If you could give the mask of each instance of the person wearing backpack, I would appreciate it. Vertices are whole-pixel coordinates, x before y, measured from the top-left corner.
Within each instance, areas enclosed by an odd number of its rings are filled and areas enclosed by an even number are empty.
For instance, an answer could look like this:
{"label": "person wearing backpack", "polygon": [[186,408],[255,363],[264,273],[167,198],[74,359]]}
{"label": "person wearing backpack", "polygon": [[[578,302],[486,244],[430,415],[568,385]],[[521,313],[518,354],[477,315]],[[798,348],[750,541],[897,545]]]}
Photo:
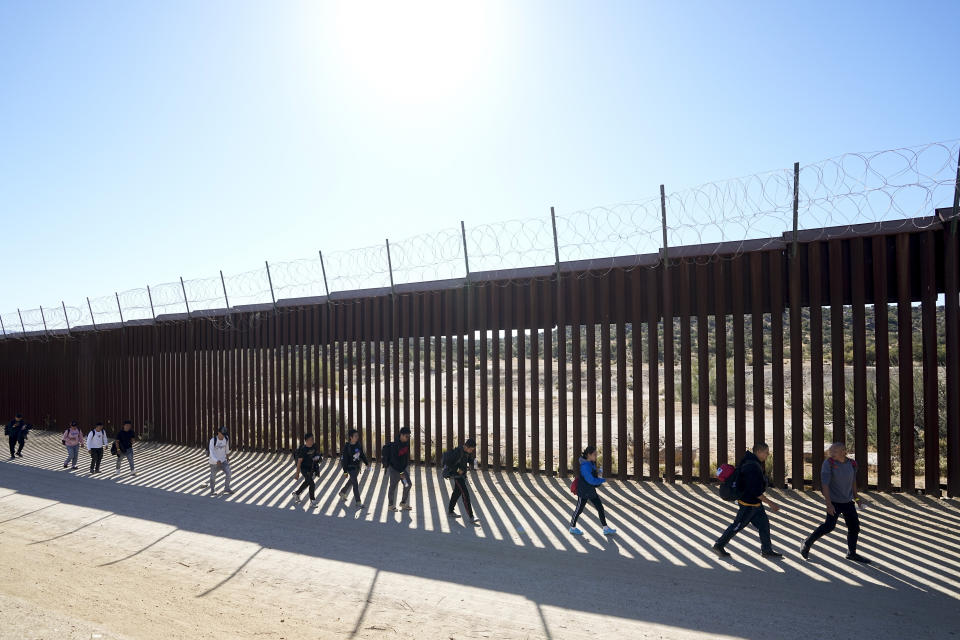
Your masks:
{"label": "person wearing backpack", "polygon": [[449,518],[456,518],[460,517],[454,510],[458,501],[462,497],[464,508],[471,522],[476,526],[480,526],[480,519],[474,515],[471,502],[467,479],[467,473],[470,467],[475,465],[476,442],[472,438],[466,440],[462,445],[446,452],[443,456],[443,477],[453,480],[454,486],[448,505],[447,513]]}
{"label": "person wearing backpack", "polygon": [[119,473],[123,456],[128,460],[129,469],[132,476],[137,476],[134,466],[133,441],[139,439],[132,429],[132,422],[126,419],[122,424],[122,428],[117,434],[114,442],[117,451],[116,472]]}
{"label": "person wearing backpack", "polygon": [[320,459],[318,449],[315,444],[313,432],[304,434],[303,443],[295,452],[296,465],[297,469],[294,478],[295,483],[303,474],[303,481],[299,487],[293,491],[293,495],[296,500],[300,500],[300,496],[305,488],[309,488],[309,495],[311,508],[318,504],[315,494],[316,488],[314,474]]}
{"label": "person wearing backpack", "polygon": [[604,507],[596,489],[607,480],[599,475],[596,463],[597,457],[597,448],[591,444],[583,450],[577,465],[577,475],[571,488],[578,495],[578,501],[570,525],[569,532],[574,535],[583,535],[583,531],[577,527],[577,521],[588,501],[595,507],[605,535],[616,533],[616,529],[608,526],[606,521]]}
{"label": "person wearing backpack", "polygon": [[736,486],[739,509],[734,520],[711,548],[718,557],[725,558],[731,556],[725,549],[725,545],[739,532],[752,523],[758,530],[761,544],[761,555],[766,558],[783,558],[782,554],[773,550],[770,534],[769,520],[764,507],[765,502],[775,514],[781,508],[764,495],[767,485],[764,463],[769,455],[769,446],[765,443],[759,443],[754,446],[752,451],[747,451],[737,466],[732,478],[728,482]]}
{"label": "person wearing backpack", "polygon": [[382,457],[389,476],[388,501],[388,509],[393,512],[398,511],[396,500],[398,485],[403,483],[403,489],[399,510],[411,510],[409,503],[409,496],[412,484],[408,473],[410,445],[409,447],[410,428],[404,427],[399,430],[398,440],[388,444],[384,447],[387,455]]}
{"label": "person wearing backpack", "polygon": [[346,501],[351,488],[355,499],[355,507],[359,508],[363,507],[359,490],[358,477],[361,462],[369,467],[369,462],[360,443],[360,434],[358,430],[352,428],[348,433],[348,439],[343,448],[341,455],[341,466],[347,479],[346,483],[338,494],[341,499]]}
{"label": "person wearing backpack", "polygon": [[847,456],[847,451],[844,443],[836,442],[829,447],[828,454],[821,467],[821,478],[822,492],[826,506],[826,519],[802,544],[800,550],[801,555],[806,561],[814,543],[823,536],[833,531],[840,515],[844,517],[847,533],[848,560],[866,564],[872,562],[857,553],[857,543],[860,530],[860,525],[857,509],[856,462]]}
{"label": "person wearing backpack", "polygon": [[86,441],[86,447],[89,452],[91,457],[90,464],[90,473],[100,473],[100,465],[103,457],[103,453],[108,441],[107,435],[103,428],[103,422],[97,422],[92,430],[87,434]]}
{"label": "person wearing backpack", "polygon": [[227,436],[228,432],[225,426],[221,426],[215,433],[208,444],[210,475],[210,496],[213,497],[217,495],[215,490],[217,474],[218,471],[222,470],[225,478],[225,485],[224,494],[229,495],[233,493],[230,487],[231,474],[229,463],[229,440]]}
{"label": "person wearing backpack", "polygon": [[76,421],[72,421],[69,427],[63,432],[62,441],[67,450],[67,457],[63,465],[65,469],[72,464],[72,469],[77,469],[77,464],[78,452],[83,442],[84,436]]}

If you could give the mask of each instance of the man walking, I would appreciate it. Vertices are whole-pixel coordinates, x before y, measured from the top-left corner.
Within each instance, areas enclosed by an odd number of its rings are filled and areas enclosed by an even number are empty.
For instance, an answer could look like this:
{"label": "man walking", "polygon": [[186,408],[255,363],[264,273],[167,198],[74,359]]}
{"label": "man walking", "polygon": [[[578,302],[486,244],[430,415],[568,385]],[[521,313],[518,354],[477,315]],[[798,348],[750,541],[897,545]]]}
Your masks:
{"label": "man walking", "polygon": [[296,500],[300,500],[300,495],[305,488],[309,488],[309,495],[311,508],[317,505],[317,500],[315,494],[316,489],[314,476],[320,457],[315,443],[313,434],[308,432],[304,435],[303,444],[295,451],[296,469],[294,479],[296,483],[302,473],[304,479],[301,485],[292,493]]}
{"label": "man walking", "polygon": [[344,445],[341,456],[341,466],[348,481],[338,494],[342,500],[346,501],[351,488],[355,499],[355,507],[362,508],[363,506],[359,489],[358,478],[361,462],[369,467],[369,462],[360,443],[360,434],[358,430],[352,428],[348,433],[348,442]]}
{"label": "man walking", "polygon": [[471,502],[467,479],[467,473],[470,467],[475,464],[476,442],[472,439],[467,439],[463,444],[445,453],[443,457],[444,468],[443,473],[444,477],[453,480],[454,487],[448,505],[448,517],[453,518],[460,517],[454,510],[458,501],[462,498],[464,507],[468,517],[475,526],[479,526],[481,520],[474,515]]}
{"label": "man walking", "polygon": [[736,534],[751,523],[758,529],[761,545],[761,555],[766,558],[783,558],[782,554],[773,550],[771,541],[769,520],[763,505],[765,502],[775,514],[780,508],[764,495],[767,484],[764,463],[769,455],[769,446],[765,443],[758,443],[752,450],[745,453],[738,466],[737,485],[741,492],[738,512],[733,522],[716,542],[712,548],[719,558],[723,558],[731,556],[724,547]]}
{"label": "man walking", "polygon": [[136,476],[134,465],[133,440],[140,440],[133,430],[131,421],[125,420],[120,431],[116,435],[115,443],[117,450],[116,473],[120,471],[122,458],[126,457],[131,475]]}
{"label": "man walking", "polygon": [[[22,457],[22,450],[25,437],[25,431],[27,427],[21,414],[17,413],[14,417],[5,427],[5,434],[8,438],[9,442],[10,460],[14,459],[18,456]],[[16,450],[19,443],[19,451]]]}
{"label": "man walking", "polygon": [[72,470],[77,469],[78,453],[83,441],[83,435],[82,430],[80,430],[76,421],[72,421],[70,425],[63,434],[62,441],[67,450],[67,457],[63,465],[64,469],[72,464]]}
{"label": "man walking", "polygon": [[104,431],[102,422],[98,422],[94,425],[94,429],[89,432],[86,439],[86,447],[91,455],[90,468],[90,474],[99,473],[104,450],[108,440],[106,432]]}
{"label": "man walking", "polygon": [[835,527],[839,516],[843,516],[847,531],[848,560],[867,564],[871,561],[857,553],[857,545],[860,527],[857,509],[856,462],[847,456],[847,451],[844,443],[838,442],[830,446],[827,459],[823,463],[821,469],[821,478],[822,492],[826,506],[826,520],[801,544],[801,556],[807,561],[812,546],[818,539],[832,531]]}
{"label": "man walking", "polygon": [[221,469],[225,478],[225,485],[224,494],[227,495],[233,494],[230,485],[231,476],[229,462],[229,447],[228,432],[225,426],[221,426],[217,431],[208,444],[210,475],[210,496],[213,497],[217,495],[215,490],[217,474]]}
{"label": "man walking", "polygon": [[409,497],[412,484],[409,478],[408,472],[410,445],[409,447],[410,428],[405,427],[399,430],[399,439],[387,445],[387,456],[385,462],[389,478],[388,498],[389,510],[393,512],[398,511],[396,497],[399,483],[403,485],[403,490],[399,508],[403,510],[410,510]]}

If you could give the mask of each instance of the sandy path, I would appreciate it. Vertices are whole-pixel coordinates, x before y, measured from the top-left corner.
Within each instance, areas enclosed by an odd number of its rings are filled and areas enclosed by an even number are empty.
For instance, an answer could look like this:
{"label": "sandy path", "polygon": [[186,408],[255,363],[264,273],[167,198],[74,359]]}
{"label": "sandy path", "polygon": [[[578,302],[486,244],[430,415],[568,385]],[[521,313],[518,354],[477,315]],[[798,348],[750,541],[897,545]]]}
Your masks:
{"label": "sandy path", "polygon": [[[203,497],[203,459],[196,450],[154,445],[139,451],[139,476],[92,477],[59,469],[57,442],[45,434],[34,439],[24,461],[0,464],[0,605],[5,613],[1,638],[551,638],[613,638],[824,637],[853,617],[858,633],[884,637],[950,637],[960,631],[960,511],[953,502],[878,495],[876,508],[865,515],[863,551],[878,560],[870,569],[833,561],[841,551],[842,537],[836,533],[819,548],[819,562],[807,565],[794,556],[793,542],[819,519],[819,507],[810,495],[785,493],[786,509],[773,518],[775,543],[793,556],[778,564],[759,560],[755,535],[746,532],[730,545],[734,559],[719,563],[706,548],[733,513],[704,487],[612,482],[603,492],[618,537],[601,537],[592,511],[582,521],[588,536],[574,540],[563,530],[573,499],[558,480],[515,474],[481,474],[472,479],[484,524],[479,530],[448,522],[437,505],[449,494],[432,471],[416,469],[413,513],[401,516],[387,512],[379,469],[364,479],[366,510],[346,509],[335,500],[340,475],[328,466],[320,476],[321,503],[312,513],[291,503],[288,460],[272,455],[246,454],[236,457],[236,494],[228,499]],[[744,625],[739,604],[749,597],[761,599],[763,625]],[[844,603],[824,614],[823,602]]]}

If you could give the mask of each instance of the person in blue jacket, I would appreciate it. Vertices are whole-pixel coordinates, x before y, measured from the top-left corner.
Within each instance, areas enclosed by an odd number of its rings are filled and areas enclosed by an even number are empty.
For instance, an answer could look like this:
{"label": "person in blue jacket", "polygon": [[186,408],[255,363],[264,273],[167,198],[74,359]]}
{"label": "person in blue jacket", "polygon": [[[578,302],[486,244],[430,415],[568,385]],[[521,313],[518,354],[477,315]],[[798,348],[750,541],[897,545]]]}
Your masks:
{"label": "person in blue jacket", "polygon": [[596,465],[597,455],[597,447],[590,445],[584,449],[577,465],[577,491],[578,501],[570,525],[570,533],[576,535],[583,535],[583,531],[576,526],[579,517],[588,502],[595,506],[605,536],[615,533],[616,529],[608,526],[606,521],[604,507],[597,492],[597,487],[605,482],[605,478],[599,476]]}

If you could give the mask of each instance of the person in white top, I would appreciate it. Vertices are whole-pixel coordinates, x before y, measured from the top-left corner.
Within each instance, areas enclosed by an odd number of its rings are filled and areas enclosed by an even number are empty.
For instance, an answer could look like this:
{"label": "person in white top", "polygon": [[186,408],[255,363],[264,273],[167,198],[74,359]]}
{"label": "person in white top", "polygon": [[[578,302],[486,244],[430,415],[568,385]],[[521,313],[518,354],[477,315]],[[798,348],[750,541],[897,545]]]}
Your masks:
{"label": "person in white top", "polygon": [[86,447],[90,453],[91,457],[90,466],[90,473],[100,473],[100,465],[103,457],[104,449],[107,445],[108,439],[106,432],[104,431],[102,422],[97,422],[92,430],[88,434],[86,440]]}
{"label": "person in white top", "polygon": [[210,496],[213,497],[217,495],[215,490],[216,484],[216,479],[218,470],[222,470],[225,477],[225,487],[224,494],[233,494],[230,485],[231,476],[228,458],[229,458],[229,440],[227,436],[228,432],[226,427],[220,427],[208,444],[210,472]]}

